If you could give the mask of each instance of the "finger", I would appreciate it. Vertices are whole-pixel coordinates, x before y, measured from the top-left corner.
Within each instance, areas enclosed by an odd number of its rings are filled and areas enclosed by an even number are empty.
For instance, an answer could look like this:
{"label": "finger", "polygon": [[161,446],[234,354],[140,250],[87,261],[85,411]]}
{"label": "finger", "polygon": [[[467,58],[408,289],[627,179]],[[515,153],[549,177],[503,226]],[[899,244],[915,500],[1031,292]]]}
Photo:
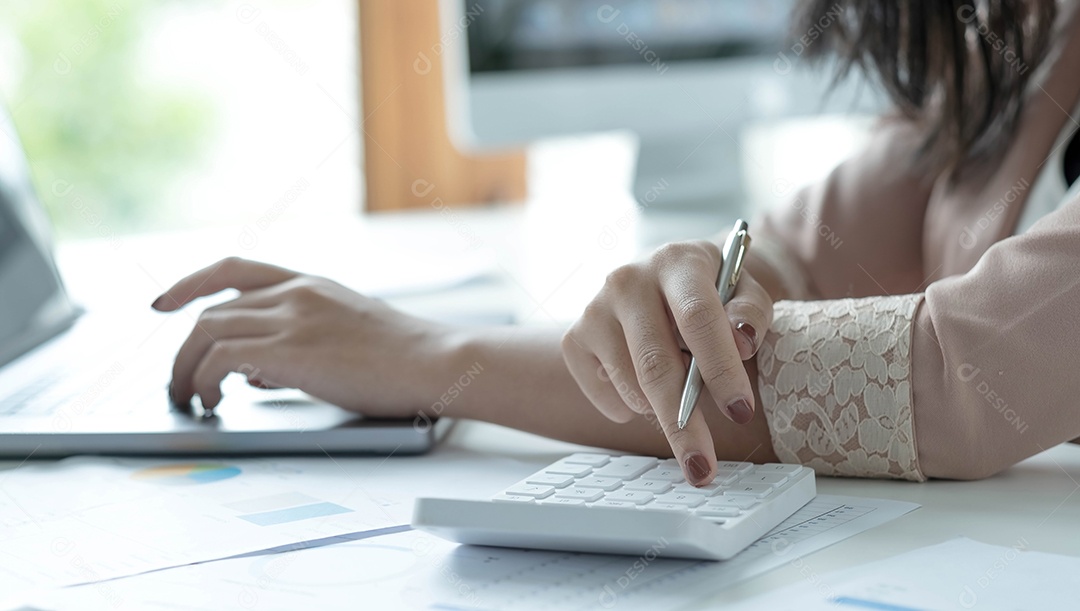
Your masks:
{"label": "finger", "polygon": [[739,281],[734,295],[730,301],[724,305],[741,358],[745,361],[753,357],[759,349],[765,333],[771,325],[773,313],[773,302],[771,296],[758,282],[748,275],[744,275]]}
{"label": "finger", "polygon": [[668,267],[661,275],[662,288],[679,330],[688,348],[695,357],[703,380],[725,415],[737,424],[747,424],[753,417],[753,396],[751,383],[745,371],[740,354],[730,327],[729,320],[714,284],[719,264],[706,249],[686,253],[680,265],[673,261],[667,263]]}
{"label": "finger", "polygon": [[[195,371],[210,349],[218,342],[242,338],[261,337],[272,335],[278,331],[279,321],[266,310],[234,310],[205,311],[181,347],[174,361],[170,389],[170,398],[179,405],[187,404],[195,393],[194,378]],[[258,377],[257,372],[251,371],[248,377]]]}
{"label": "finger", "polygon": [[285,387],[273,383],[260,378],[249,377],[247,381],[250,386],[264,390],[273,390],[285,388]]}
{"label": "finger", "polygon": [[640,385],[636,369],[624,337],[624,330],[616,322],[608,335],[607,345],[596,350],[596,356],[609,383],[616,391],[623,402],[630,410],[639,415],[650,413],[653,409]]}
{"label": "finger", "polygon": [[275,307],[284,301],[283,296],[292,286],[290,280],[263,288],[247,290],[231,300],[205,308],[204,312],[211,312],[235,309],[263,309]]}
{"label": "finger", "polygon": [[256,363],[271,344],[268,339],[229,339],[216,342],[209,348],[196,368],[193,378],[194,387],[201,400],[204,409],[213,410],[220,402],[222,397],[220,387],[221,382],[230,372],[241,372],[258,369]]}
{"label": "finger", "polygon": [[210,295],[229,288],[245,291],[269,286],[283,282],[297,276],[296,272],[275,266],[234,257],[229,257],[196,272],[179,281],[155,300],[151,307],[164,312],[173,311],[200,297]]}
{"label": "finger", "polygon": [[622,302],[618,307],[618,313],[623,324],[629,352],[633,356],[636,375],[676,458],[682,466],[687,481],[694,485],[703,485],[711,481],[716,463],[715,447],[703,415],[696,410],[684,428],[678,427],[678,414],[686,373],[686,362],[669,323],[666,311],[657,293],[653,298],[643,299],[634,304]]}
{"label": "finger", "polygon": [[563,338],[562,349],[563,357],[572,376],[588,400],[607,418],[618,423],[627,423],[637,415],[624,402],[612,384],[608,373],[595,355],[584,347],[572,334],[575,330],[571,329]]}

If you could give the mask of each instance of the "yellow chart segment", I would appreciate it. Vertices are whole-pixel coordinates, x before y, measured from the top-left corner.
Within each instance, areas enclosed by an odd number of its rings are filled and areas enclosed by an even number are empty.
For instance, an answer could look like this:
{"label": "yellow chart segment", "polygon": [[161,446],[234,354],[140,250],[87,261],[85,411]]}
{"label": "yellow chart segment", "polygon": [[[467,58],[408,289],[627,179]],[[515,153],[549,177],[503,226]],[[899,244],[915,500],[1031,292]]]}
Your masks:
{"label": "yellow chart segment", "polygon": [[208,463],[184,463],[178,464],[157,466],[139,470],[132,474],[132,479],[139,481],[169,485],[194,485],[207,484],[232,478],[241,474],[241,469],[231,465]]}

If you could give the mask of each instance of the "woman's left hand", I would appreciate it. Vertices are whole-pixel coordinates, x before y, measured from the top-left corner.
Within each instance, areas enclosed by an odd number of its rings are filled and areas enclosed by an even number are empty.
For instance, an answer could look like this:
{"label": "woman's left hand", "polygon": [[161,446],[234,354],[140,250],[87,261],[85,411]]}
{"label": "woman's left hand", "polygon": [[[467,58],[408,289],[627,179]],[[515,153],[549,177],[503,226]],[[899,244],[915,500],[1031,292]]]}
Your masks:
{"label": "woman's left hand", "polygon": [[236,299],[207,308],[176,356],[170,392],[173,402],[186,405],[197,393],[204,408],[213,409],[221,400],[220,382],[231,372],[244,373],[253,386],[298,388],[327,402],[374,417],[412,417],[441,390],[424,386],[435,382],[445,329],[439,325],[398,312],[378,300],[368,298],[327,279],[238,258],[229,258],[185,277],[158,298],[151,307],[163,312],[175,311],[196,299],[230,288],[241,291]]}

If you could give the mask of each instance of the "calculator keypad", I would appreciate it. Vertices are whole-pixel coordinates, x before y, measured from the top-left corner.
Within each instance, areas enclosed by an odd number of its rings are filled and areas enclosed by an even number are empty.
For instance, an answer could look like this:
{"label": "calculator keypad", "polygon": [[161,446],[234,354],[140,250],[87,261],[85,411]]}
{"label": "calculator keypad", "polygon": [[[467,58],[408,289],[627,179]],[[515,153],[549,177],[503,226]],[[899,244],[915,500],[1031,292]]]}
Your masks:
{"label": "calculator keypad", "polygon": [[774,464],[757,465],[745,462],[719,461],[717,476],[713,482],[703,487],[694,487],[685,481],[681,469],[673,459],[659,460],[655,458],[636,456],[612,456],[590,453],[578,453],[560,460],[492,498],[496,502],[549,504],[631,510],[650,510],[691,514],[719,523],[739,518],[753,512],[758,505],[765,503],[787,483],[792,481],[806,468],[798,465]]}

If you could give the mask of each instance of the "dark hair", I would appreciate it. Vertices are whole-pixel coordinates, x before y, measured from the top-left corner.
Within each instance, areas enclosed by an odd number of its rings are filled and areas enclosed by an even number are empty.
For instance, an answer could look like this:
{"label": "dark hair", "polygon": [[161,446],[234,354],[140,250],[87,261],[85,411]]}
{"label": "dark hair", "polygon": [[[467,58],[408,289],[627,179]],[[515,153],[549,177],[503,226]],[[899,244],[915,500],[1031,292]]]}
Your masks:
{"label": "dark hair", "polygon": [[838,80],[856,66],[879,81],[901,114],[924,128],[925,138],[914,162],[953,171],[954,176],[980,164],[997,165],[1009,144],[1020,115],[1030,75],[1049,50],[1057,11],[1056,0],[803,0],[795,14],[796,37],[804,39],[804,55],[817,58],[834,52],[841,59]]}

